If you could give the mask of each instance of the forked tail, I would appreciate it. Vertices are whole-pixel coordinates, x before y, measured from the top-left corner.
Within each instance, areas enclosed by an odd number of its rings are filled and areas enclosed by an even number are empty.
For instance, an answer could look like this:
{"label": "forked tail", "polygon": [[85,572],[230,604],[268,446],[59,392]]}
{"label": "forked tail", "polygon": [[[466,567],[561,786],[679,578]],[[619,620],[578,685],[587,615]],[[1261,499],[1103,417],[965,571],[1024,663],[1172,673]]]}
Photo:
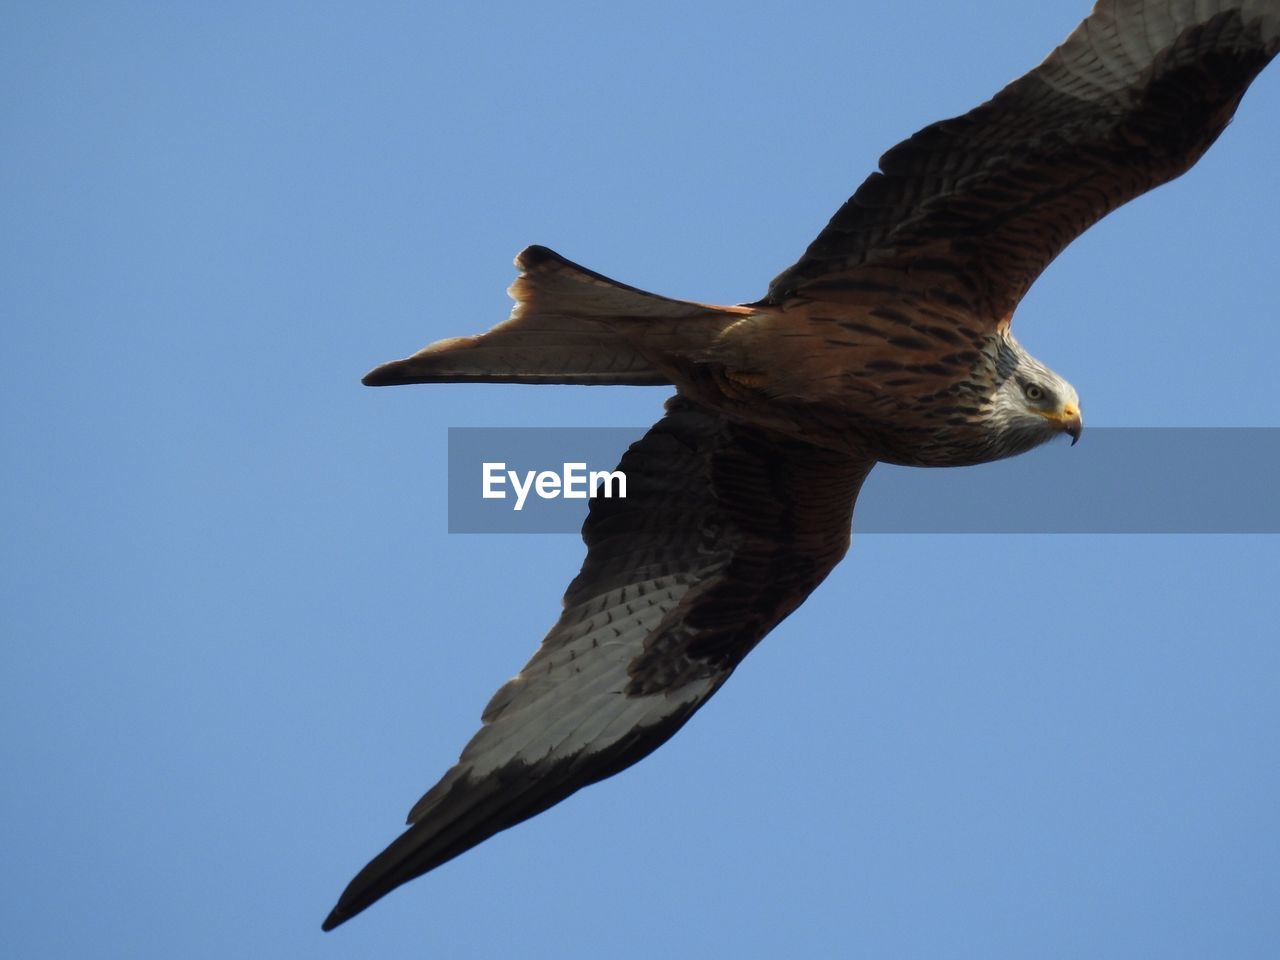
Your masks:
{"label": "forked tail", "polygon": [[516,304],[509,318],[484,334],[440,340],[407,358],[379,366],[363,378],[365,385],[376,386],[416,383],[485,382],[563,384],[663,385],[671,382],[652,359],[663,355],[680,356],[685,349],[709,342],[717,332],[749,312],[746,308],[714,306],[657,296],[617,282],[568,261],[543,246],[529,246],[515,258],[521,272],[509,291]]}

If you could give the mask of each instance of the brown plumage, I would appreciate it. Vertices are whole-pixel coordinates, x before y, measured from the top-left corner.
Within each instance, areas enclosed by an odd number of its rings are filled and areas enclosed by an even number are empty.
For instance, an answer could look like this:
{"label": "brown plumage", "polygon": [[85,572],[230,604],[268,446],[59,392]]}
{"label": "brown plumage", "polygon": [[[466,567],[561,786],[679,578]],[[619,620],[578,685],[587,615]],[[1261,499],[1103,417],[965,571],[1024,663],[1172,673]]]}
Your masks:
{"label": "brown plumage", "polygon": [[622,457],[629,498],[594,500],[582,533],[589,552],[566,594],[563,613],[525,669],[496,693],[457,765],[414,806],[409,828],[352,881],[323,926],[330,930],[393,889],[575,792],[634,763],[665,741],[721,686],[748,651],[815,588],[845,553],[856,493],[875,462],[955,466],[1016,454],[1063,433],[1080,435],[1079,401],[1069,384],[1025,353],[1009,331],[1010,316],[1032,282],[1069,242],[1112,209],[1187,170],[1220,134],[1251,81],[1280,49],[1280,0],[1104,0],[1047,60],[969,114],[931,125],[892,149],[791,268],[754,304],[719,306],[672,300],[624,286],[534,246],[519,255],[513,316],[485,335],[447,340],[369,373],[366,384],[476,382],[676,385],[667,415]]}

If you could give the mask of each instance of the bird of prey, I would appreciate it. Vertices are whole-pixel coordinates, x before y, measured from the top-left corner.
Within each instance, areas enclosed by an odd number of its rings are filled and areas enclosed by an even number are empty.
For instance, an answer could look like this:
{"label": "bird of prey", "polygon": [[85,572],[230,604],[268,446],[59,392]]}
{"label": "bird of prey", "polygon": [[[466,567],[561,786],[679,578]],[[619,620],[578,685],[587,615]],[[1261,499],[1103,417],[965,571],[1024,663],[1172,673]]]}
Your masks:
{"label": "bird of prey", "polygon": [[753,304],[719,306],[669,299],[617,283],[535,245],[518,255],[511,317],[483,335],[445,340],[368,373],[366,385],[461,382],[668,385],[677,388],[663,418],[621,458],[628,498],[593,500],[583,530],[587,557],[564,597],[562,614],[528,664],[494,695],[460,758],[409,812],[409,828],[354,878],[323,925],[331,930],[398,886],[644,757],[672,736],[723,684],[746,654],[817,587],[847,550],[855,497],[875,462],[935,467],[974,464],[1018,454],[1064,433],[1076,441],[1083,425],[1076,390],[1021,347],[1010,331],[1011,314],[1034,280],[1067,244],[1111,210],[1188,170],[1225,128],[1248,86],[1280,49],[1280,0],[1099,0],[1091,14],[1039,65],[963,116],[932,124],[891,149],[800,257]]}

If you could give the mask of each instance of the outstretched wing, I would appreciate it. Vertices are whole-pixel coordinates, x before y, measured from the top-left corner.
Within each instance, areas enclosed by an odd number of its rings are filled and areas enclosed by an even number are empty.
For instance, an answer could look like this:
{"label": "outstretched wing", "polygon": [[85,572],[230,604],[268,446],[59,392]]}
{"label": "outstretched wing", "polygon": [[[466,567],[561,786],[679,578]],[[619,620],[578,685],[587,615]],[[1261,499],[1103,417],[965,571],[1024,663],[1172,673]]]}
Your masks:
{"label": "outstretched wing", "polygon": [[330,930],[395,888],[572,794],[637,762],[671,737],[719,687],[753,646],[807,597],[847,550],[854,499],[873,462],[856,460],[730,422],[678,396],[668,403],[668,414],[625,454],[619,468],[627,475],[627,498],[595,499],[582,533],[589,549],[582,570],[566,591],[561,618],[521,673],[498,690],[483,713],[483,726],[464,750],[458,763],[416,804],[409,816],[410,828],[354,878],[323,926]]}
{"label": "outstretched wing", "polygon": [[888,291],[938,302],[980,316],[993,325],[1004,324],[1033,281],[1068,243],[1111,210],[1188,170],[1225,128],[1249,84],[1280,48],[1280,0],[1099,0],[1092,13],[1045,61],[970,113],[928,126],[883,155],[879,167],[836,214],[797,263],[775,278],[765,299],[776,304],[795,298],[842,302]]}

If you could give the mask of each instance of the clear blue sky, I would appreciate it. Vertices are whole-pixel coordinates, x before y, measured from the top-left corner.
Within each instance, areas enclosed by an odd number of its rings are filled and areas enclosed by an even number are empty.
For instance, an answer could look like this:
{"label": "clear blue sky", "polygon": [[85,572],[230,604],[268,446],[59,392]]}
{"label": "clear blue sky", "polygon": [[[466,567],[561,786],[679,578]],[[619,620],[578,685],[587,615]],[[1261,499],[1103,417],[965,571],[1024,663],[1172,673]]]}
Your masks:
{"label": "clear blue sky", "polygon": [[[458,754],[488,696],[535,649],[583,552],[575,536],[482,537],[445,534],[445,436],[449,425],[644,425],[658,416],[665,390],[442,386],[370,391],[358,383],[366,369],[443,336],[476,332],[507,316],[512,255],[533,241],[641,288],[723,303],[752,299],[796,256],[887,148],[925,123],[967,109],[1040,60],[1086,11],[1087,3],[764,3],[534,4],[5,4],[0,14],[0,304],[4,317],[3,623],[0,926],[12,957],[590,957],[842,955],[874,957],[1273,957],[1280,941],[1280,650],[1276,642],[1280,537],[866,536],[812,599],[755,651],[711,704],[655,756],[406,887],[332,935],[318,926],[351,874],[396,834],[408,808]],[[1022,342],[1078,386],[1088,425],[1277,425],[1280,70],[1273,66],[1247,95],[1236,121],[1191,174],[1120,211],[1071,247],[1032,290],[1015,323]]]}

